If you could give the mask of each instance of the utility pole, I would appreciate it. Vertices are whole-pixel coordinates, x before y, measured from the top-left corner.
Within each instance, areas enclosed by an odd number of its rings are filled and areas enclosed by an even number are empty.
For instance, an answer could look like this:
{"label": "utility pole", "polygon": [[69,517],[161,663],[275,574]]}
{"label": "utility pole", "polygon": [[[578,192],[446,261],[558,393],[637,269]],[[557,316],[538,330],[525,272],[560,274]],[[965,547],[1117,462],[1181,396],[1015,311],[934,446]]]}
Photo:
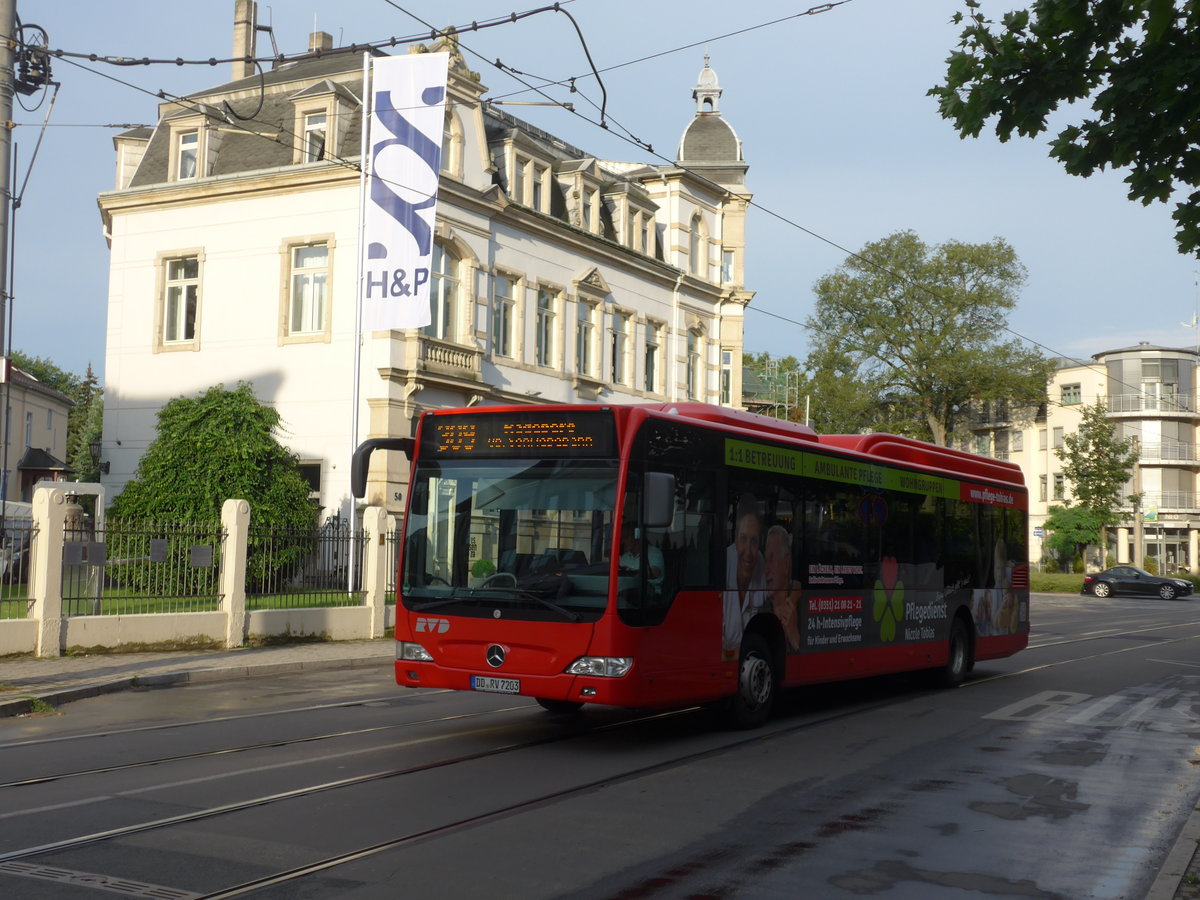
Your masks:
{"label": "utility pole", "polygon": [[1136,435],[1131,438],[1131,442],[1136,455],[1133,468],[1133,495],[1138,498],[1134,505],[1133,513],[1134,521],[1134,528],[1132,564],[1140,569],[1143,565],[1143,548],[1144,534],[1141,478],[1140,439]]}
{"label": "utility pole", "polygon": [[11,167],[13,103],[16,77],[15,66],[17,45],[16,0],[0,0],[0,29],[4,30],[0,44],[0,357],[6,357],[12,351],[6,344],[7,324],[10,313],[10,282],[9,275],[10,219],[12,200]]}

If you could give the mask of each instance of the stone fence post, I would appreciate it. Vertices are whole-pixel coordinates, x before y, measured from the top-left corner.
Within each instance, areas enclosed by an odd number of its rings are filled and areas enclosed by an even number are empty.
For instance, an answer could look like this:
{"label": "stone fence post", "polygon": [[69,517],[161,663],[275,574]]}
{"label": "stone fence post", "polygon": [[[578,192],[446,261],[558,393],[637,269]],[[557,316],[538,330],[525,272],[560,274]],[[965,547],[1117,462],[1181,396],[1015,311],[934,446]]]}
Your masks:
{"label": "stone fence post", "polygon": [[32,506],[33,524],[37,531],[30,553],[30,587],[33,606],[30,614],[38,623],[36,654],[40,657],[57,657],[61,655],[63,625],[62,608],[62,573],[65,524],[67,513],[66,492],[60,488],[45,485],[35,487]]}
{"label": "stone fence post", "polygon": [[382,508],[371,506],[364,511],[363,523],[366,545],[364,563],[364,579],[365,603],[369,610],[369,637],[374,638],[382,637],[386,629],[385,612],[387,581],[387,548],[386,513]]}
{"label": "stone fence post", "polygon": [[246,500],[231,499],[225,501],[222,507],[221,523],[225,533],[221,557],[221,610],[227,615],[225,646],[230,649],[242,647],[246,639],[248,619],[246,613],[246,569],[250,505]]}

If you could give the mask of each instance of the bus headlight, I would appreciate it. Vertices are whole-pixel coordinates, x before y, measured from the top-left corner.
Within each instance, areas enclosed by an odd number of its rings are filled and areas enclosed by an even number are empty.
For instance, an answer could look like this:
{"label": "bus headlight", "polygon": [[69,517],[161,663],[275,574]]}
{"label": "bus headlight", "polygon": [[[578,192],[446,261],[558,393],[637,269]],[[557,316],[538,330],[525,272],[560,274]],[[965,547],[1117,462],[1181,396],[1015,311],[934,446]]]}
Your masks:
{"label": "bus headlight", "polygon": [[433,662],[433,657],[424,647],[417,643],[407,642],[397,642],[396,657],[399,660]]}
{"label": "bus headlight", "polygon": [[581,657],[567,667],[566,673],[576,675],[587,675],[603,677],[622,677],[628,674],[634,662],[633,658],[621,657]]}

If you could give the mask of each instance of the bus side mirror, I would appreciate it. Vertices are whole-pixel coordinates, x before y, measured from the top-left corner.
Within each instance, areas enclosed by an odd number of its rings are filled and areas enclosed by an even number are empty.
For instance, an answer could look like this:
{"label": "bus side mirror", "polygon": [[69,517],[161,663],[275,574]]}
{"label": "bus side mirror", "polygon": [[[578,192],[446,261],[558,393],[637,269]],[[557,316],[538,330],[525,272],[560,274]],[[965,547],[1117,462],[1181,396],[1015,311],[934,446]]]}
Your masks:
{"label": "bus side mirror", "polygon": [[364,441],[354,451],[351,468],[351,487],[353,496],[357,499],[362,499],[365,494],[370,456],[375,449],[402,450],[411,461],[414,442],[413,438],[372,438]]}
{"label": "bus side mirror", "polygon": [[675,476],[667,473],[649,472],[645,474],[643,498],[642,525],[649,528],[665,528],[670,526],[673,520],[675,501],[676,481]]}

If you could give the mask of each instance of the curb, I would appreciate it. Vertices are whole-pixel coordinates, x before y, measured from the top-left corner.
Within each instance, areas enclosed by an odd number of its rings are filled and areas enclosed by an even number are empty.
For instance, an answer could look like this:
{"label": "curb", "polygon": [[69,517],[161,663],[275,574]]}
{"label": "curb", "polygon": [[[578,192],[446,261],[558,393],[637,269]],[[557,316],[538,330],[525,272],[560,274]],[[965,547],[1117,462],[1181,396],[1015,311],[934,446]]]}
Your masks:
{"label": "curb", "polygon": [[175,671],[135,675],[98,683],[49,689],[42,693],[31,693],[16,699],[0,701],[0,719],[29,714],[38,701],[56,708],[64,704],[137,687],[157,687],[184,684],[205,684],[251,677],[277,676],[283,674],[347,668],[389,665],[393,662],[391,656],[371,656],[355,658],[314,660],[305,662],[270,663]]}
{"label": "curb", "polygon": [[1174,900],[1185,877],[1200,846],[1200,808],[1193,811],[1164,862],[1145,900]]}

